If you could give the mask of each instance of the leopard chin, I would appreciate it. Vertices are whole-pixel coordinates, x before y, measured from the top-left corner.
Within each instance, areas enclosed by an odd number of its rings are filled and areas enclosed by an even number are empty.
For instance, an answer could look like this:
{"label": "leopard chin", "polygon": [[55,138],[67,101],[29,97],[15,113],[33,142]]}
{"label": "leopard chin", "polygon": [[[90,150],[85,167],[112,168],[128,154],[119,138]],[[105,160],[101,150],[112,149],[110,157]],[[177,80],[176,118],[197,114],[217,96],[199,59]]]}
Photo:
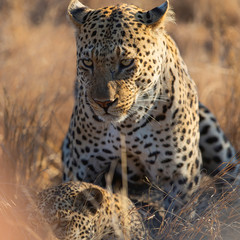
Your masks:
{"label": "leopard chin", "polygon": [[103,121],[103,122],[110,123],[119,123],[124,121],[127,117],[127,115],[118,115],[120,116],[113,115],[109,113],[106,113],[102,115],[97,115],[99,119]]}

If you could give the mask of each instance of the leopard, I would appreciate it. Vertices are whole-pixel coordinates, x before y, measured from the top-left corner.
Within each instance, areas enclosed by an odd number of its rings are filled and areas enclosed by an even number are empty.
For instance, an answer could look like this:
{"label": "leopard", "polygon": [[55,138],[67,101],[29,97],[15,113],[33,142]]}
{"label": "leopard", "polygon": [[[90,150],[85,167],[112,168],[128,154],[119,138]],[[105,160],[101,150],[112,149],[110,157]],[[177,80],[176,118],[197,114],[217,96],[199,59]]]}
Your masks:
{"label": "leopard", "polygon": [[[224,133],[219,124],[215,116],[210,111],[207,107],[200,103],[199,106],[200,125],[199,123],[200,131],[200,147],[202,155],[204,160],[203,162],[205,165],[209,164],[209,166],[204,168],[207,170],[213,172],[217,170],[213,162],[214,160],[217,164],[222,163],[224,158],[228,161],[225,162],[228,162],[235,157],[236,153],[235,149],[230,142]],[[221,171],[226,165],[221,166],[219,165],[220,169],[217,171]],[[209,147],[209,145],[213,145],[213,147]]]}
{"label": "leopard", "polygon": [[75,182],[70,181],[43,190],[34,197],[35,204],[36,204],[32,215],[37,216],[37,223],[34,225],[44,225],[49,226],[57,239],[64,240],[76,239],[87,240],[91,239],[98,240],[132,239],[136,240],[151,239],[144,226],[142,218],[135,206],[123,193],[118,193],[114,194],[110,191],[93,184],[79,181]]}
{"label": "leopard", "polygon": [[201,152],[203,160],[203,165],[202,172],[212,177],[217,176],[216,180],[217,180],[219,186],[216,188],[221,191],[225,191],[229,188],[229,184],[231,184],[231,188],[236,188],[239,184],[239,171],[240,173],[239,164],[239,152],[237,152],[227,137],[213,113],[205,106],[201,103],[199,103],[199,122],[200,140],[199,145]]}
{"label": "leopard", "polygon": [[105,177],[110,171],[126,180],[130,190],[143,189],[146,179],[159,187],[162,191],[163,207],[170,216],[191,200],[192,196],[197,192],[201,180],[203,167],[212,172],[223,164],[227,165],[235,155],[235,151],[209,110],[199,100],[196,85],[189,73],[186,65],[175,42],[167,33],[165,29],[166,23],[173,21],[173,12],[167,0],[161,5],[150,10],[144,10],[133,5],[123,4],[95,9],[91,9],[77,0],[71,0],[68,9],[68,16],[75,29],[75,34],[77,50],[77,71],[74,90],[75,98],[73,110],[68,130],[62,145],[63,181],[84,181],[102,186],[106,184]]}

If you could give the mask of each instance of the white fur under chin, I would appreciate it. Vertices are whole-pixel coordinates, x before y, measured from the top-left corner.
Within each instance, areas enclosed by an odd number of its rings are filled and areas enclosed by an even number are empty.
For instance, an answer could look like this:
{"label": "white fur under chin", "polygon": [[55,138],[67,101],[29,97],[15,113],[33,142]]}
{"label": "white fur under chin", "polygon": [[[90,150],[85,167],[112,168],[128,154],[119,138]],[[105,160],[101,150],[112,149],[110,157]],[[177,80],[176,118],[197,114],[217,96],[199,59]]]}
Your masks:
{"label": "white fur under chin", "polygon": [[99,119],[107,123],[113,123],[111,124],[118,123],[122,122],[126,119],[127,115],[120,116],[116,116],[109,114],[104,114],[106,115],[102,116],[97,115]]}

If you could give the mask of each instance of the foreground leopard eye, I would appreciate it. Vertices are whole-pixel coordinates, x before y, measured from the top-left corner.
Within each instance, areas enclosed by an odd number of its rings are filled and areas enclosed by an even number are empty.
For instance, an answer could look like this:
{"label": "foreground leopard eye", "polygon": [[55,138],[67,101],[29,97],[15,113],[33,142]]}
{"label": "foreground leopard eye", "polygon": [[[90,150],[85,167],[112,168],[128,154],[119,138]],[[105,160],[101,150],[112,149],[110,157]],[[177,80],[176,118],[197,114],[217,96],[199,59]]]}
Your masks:
{"label": "foreground leopard eye", "polygon": [[129,67],[130,66],[134,63],[134,59],[124,59],[120,61],[120,66],[125,67]]}
{"label": "foreground leopard eye", "polygon": [[83,63],[85,67],[89,68],[93,67],[93,61],[90,59],[82,59],[82,63]]}
{"label": "foreground leopard eye", "polygon": [[65,220],[61,220],[59,221],[57,226],[61,228],[64,228],[68,226],[69,225],[69,221]]}

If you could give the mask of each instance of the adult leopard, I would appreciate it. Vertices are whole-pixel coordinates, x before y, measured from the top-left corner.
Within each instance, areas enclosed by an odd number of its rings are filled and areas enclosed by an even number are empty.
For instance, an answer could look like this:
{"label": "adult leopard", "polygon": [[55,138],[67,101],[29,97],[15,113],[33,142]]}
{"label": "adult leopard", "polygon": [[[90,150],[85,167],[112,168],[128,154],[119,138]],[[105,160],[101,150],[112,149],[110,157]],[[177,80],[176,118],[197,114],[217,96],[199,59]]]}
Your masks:
{"label": "adult leopard", "polygon": [[[136,187],[141,185],[146,177],[164,190],[164,207],[170,212],[188,202],[192,195],[198,188],[201,177],[202,158],[200,148],[199,116],[207,115],[207,109],[201,105],[199,114],[199,102],[195,84],[191,77],[175,43],[165,31],[165,23],[171,19],[171,12],[168,1],[150,11],[146,11],[135,6],[125,4],[101,8],[96,10],[88,8],[77,0],[72,0],[67,11],[76,29],[77,55],[77,74],[75,86],[75,103],[68,131],[62,147],[64,171],[63,181],[74,180],[85,181],[102,185],[104,176],[117,161],[116,172],[121,172],[121,156],[123,147],[126,148],[127,162],[127,178],[129,183]],[[229,161],[234,154],[234,150],[227,140],[223,142],[224,134],[220,128],[214,129],[215,121],[207,117],[201,121],[202,128],[206,125],[211,126],[203,134],[214,133],[217,140],[211,143],[207,141],[210,149],[214,149],[211,144],[218,142],[222,147],[212,151],[205,166],[211,165],[210,170],[215,169],[224,162]],[[208,151],[204,141],[202,146],[207,157]],[[226,152],[232,152],[225,157]]]}

